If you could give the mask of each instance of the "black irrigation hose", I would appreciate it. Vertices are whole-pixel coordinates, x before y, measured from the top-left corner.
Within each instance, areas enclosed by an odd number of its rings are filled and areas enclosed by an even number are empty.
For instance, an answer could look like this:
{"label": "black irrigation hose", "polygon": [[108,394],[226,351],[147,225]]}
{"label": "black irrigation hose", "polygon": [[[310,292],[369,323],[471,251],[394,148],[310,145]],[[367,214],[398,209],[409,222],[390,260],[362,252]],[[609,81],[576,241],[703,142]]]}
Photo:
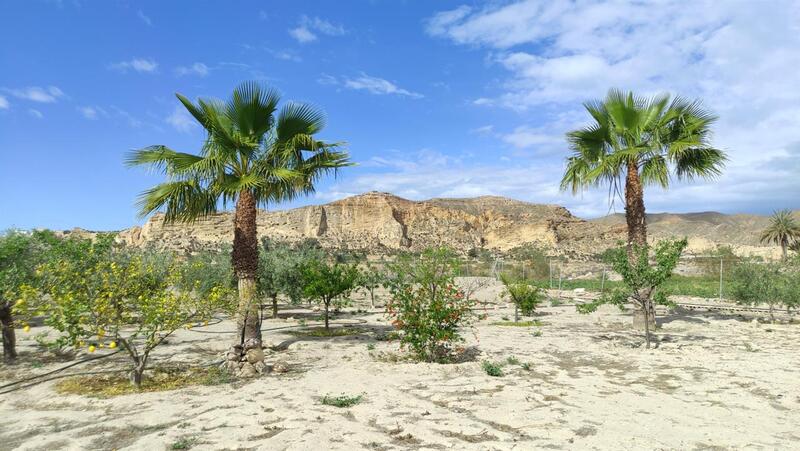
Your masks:
{"label": "black irrigation hose", "polygon": [[[287,329],[305,327],[312,325],[320,325],[324,324],[321,320],[316,322],[313,322],[302,325],[298,324],[271,328],[262,328],[261,331],[264,332]],[[366,324],[368,320],[362,319],[343,320],[352,322],[343,323],[342,320],[336,321],[330,321],[329,324],[334,325],[339,325],[344,326],[353,325]],[[217,331],[197,330],[194,327],[188,331],[199,333],[210,334],[229,334],[234,332],[228,331]],[[198,326],[202,328],[206,326]]]}
{"label": "black irrigation hose", "polygon": [[[41,378],[67,369],[81,364],[109,357],[121,352],[121,349],[110,353],[83,359],[69,364],[57,369],[41,374],[29,377],[24,379],[0,386],[0,390],[32,380]],[[2,392],[1,394],[6,392]]]}

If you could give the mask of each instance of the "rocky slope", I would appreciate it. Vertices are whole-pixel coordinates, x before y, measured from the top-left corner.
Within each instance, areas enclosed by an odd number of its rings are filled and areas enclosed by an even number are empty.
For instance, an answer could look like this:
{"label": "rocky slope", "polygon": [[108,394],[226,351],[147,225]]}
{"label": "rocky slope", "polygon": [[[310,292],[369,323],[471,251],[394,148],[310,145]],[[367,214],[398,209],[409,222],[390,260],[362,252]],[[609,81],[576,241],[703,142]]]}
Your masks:
{"label": "rocky slope", "polygon": [[[576,217],[561,206],[535,204],[494,196],[463,199],[433,199],[425,201],[411,201],[386,193],[371,192],[326,204],[272,212],[260,211],[258,217],[259,232],[263,237],[292,242],[315,238],[325,248],[356,249],[375,254],[403,251],[418,251],[430,246],[446,245],[467,253],[469,249],[483,247],[500,253],[530,243],[545,248],[552,254],[588,258],[613,245],[625,236],[624,218],[619,214],[588,221]],[[691,243],[691,252],[701,253],[720,244],[730,245],[743,254],[773,255],[775,249],[760,246],[756,240],[769,218],[750,215],[723,215],[716,213],[649,215],[651,235],[655,239],[671,236],[689,236]],[[121,232],[119,237],[130,245],[140,246],[149,244],[172,249],[185,249],[232,241],[232,213],[223,213],[191,224],[164,225],[161,215],[152,216],[142,227],[134,227]]]}

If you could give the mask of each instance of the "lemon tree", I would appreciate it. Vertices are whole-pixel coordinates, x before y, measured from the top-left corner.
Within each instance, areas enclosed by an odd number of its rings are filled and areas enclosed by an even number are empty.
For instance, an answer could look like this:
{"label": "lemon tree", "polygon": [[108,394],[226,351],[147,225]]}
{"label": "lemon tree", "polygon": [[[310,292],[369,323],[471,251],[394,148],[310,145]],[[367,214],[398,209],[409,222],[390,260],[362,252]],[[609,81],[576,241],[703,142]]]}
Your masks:
{"label": "lemon tree", "polygon": [[[178,288],[185,283],[185,273],[177,262],[168,256],[120,250],[101,242],[75,239],[62,246],[66,251],[42,264],[36,269],[41,278],[37,286],[23,286],[21,299],[16,308],[20,310],[33,310],[44,316],[46,324],[58,332],[57,345],[82,348],[91,353],[100,348],[121,348],[130,358],[130,382],[136,386],[140,386],[151,352],[176,330],[207,321],[214,312],[227,306],[231,289],[223,286],[211,287],[200,295],[193,291]],[[77,249],[82,250],[80,258],[72,258]]]}

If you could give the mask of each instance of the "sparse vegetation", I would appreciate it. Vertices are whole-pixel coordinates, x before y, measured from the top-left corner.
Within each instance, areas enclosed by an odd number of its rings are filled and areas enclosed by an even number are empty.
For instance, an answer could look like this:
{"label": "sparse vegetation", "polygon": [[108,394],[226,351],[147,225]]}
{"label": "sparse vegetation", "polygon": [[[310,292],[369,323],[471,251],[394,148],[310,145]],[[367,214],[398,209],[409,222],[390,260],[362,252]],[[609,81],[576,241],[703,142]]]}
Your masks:
{"label": "sparse vegetation", "polygon": [[232,383],[233,379],[228,372],[222,370],[215,366],[205,367],[182,367],[159,367],[148,369],[149,377],[143,380],[139,388],[131,385],[129,379],[116,374],[109,374],[85,376],[77,376],[64,379],[56,383],[55,388],[58,393],[103,398],[125,395],[134,393],[168,391],[194,386],[212,386]]}
{"label": "sparse vegetation", "polygon": [[502,296],[510,299],[515,308],[514,317],[514,322],[519,321],[519,317],[520,311],[524,316],[529,316],[534,313],[536,308],[542,301],[543,296],[539,287],[520,279],[512,279],[510,276],[502,275],[501,280],[504,285],[505,289]]}
{"label": "sparse vegetation", "polygon": [[325,395],[321,400],[321,404],[341,408],[348,408],[358,404],[362,402],[364,398],[363,395],[347,395],[343,394],[338,396]]}
{"label": "sparse vegetation", "polygon": [[502,370],[502,365],[499,363],[488,361],[482,361],[482,368],[487,375],[494,377],[502,377],[504,374]]}
{"label": "sparse vegetation", "polygon": [[329,329],[329,311],[332,303],[339,308],[346,305],[348,301],[345,297],[354,289],[359,278],[359,272],[356,266],[338,263],[330,264],[317,260],[307,262],[302,268],[303,280],[303,293],[307,298],[321,302],[324,307],[324,319],[325,329]]}

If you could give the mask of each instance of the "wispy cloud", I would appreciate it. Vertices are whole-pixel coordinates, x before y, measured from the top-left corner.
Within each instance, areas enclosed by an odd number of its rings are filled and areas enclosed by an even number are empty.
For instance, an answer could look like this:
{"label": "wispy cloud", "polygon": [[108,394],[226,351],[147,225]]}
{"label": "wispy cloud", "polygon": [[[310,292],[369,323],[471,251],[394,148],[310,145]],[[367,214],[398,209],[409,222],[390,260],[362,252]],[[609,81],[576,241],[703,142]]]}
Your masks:
{"label": "wispy cloud", "polygon": [[8,109],[10,108],[10,104],[6,98],[7,97],[1,96],[0,97],[0,109]]}
{"label": "wispy cloud", "polygon": [[341,80],[328,74],[322,74],[317,80],[318,83],[324,85],[334,85],[341,86],[348,89],[365,91],[377,95],[396,95],[405,96],[413,98],[423,98],[423,95],[400,87],[388,80],[381,78],[375,77],[362,73],[360,76],[352,78],[344,77]]}
{"label": "wispy cloud", "polygon": [[134,58],[128,61],[124,61],[110,64],[108,68],[125,73],[131,70],[141,73],[156,73],[159,64],[150,58]]}
{"label": "wispy cloud", "polygon": [[200,62],[196,62],[189,66],[180,66],[175,69],[176,76],[194,75],[198,76],[203,77],[207,76],[210,70],[208,66]]}
{"label": "wispy cloud", "polygon": [[41,119],[45,116],[40,111],[32,108],[30,108],[29,110],[28,108],[28,113],[32,116],[38,119]]}
{"label": "wispy cloud", "polygon": [[164,120],[176,130],[182,133],[188,133],[198,126],[198,125],[192,116],[181,106],[176,106],[172,112]]}
{"label": "wispy cloud", "polygon": [[287,50],[277,50],[266,48],[265,50],[272,56],[277,59],[286,61],[297,62],[301,62],[302,58],[294,52]]}
{"label": "wispy cloud", "polygon": [[92,120],[96,120],[100,116],[108,116],[108,113],[102,108],[98,106],[80,106],[76,108],[81,115],[87,119]]}
{"label": "wispy cloud", "polygon": [[146,16],[142,10],[138,10],[137,13],[137,17],[148,26],[152,27],[153,23],[151,19],[147,15]]}
{"label": "wispy cloud", "polygon": [[319,34],[330,36],[340,36],[347,33],[343,26],[332,23],[324,19],[317,17],[309,17],[305,15],[301,17],[297,26],[288,30],[290,36],[302,44],[309,43],[317,40]]}
{"label": "wispy cloud", "polygon": [[64,97],[63,91],[59,88],[55,86],[42,87],[35,86],[16,89],[3,88],[4,91],[15,97],[39,103],[54,103],[60,98]]}

